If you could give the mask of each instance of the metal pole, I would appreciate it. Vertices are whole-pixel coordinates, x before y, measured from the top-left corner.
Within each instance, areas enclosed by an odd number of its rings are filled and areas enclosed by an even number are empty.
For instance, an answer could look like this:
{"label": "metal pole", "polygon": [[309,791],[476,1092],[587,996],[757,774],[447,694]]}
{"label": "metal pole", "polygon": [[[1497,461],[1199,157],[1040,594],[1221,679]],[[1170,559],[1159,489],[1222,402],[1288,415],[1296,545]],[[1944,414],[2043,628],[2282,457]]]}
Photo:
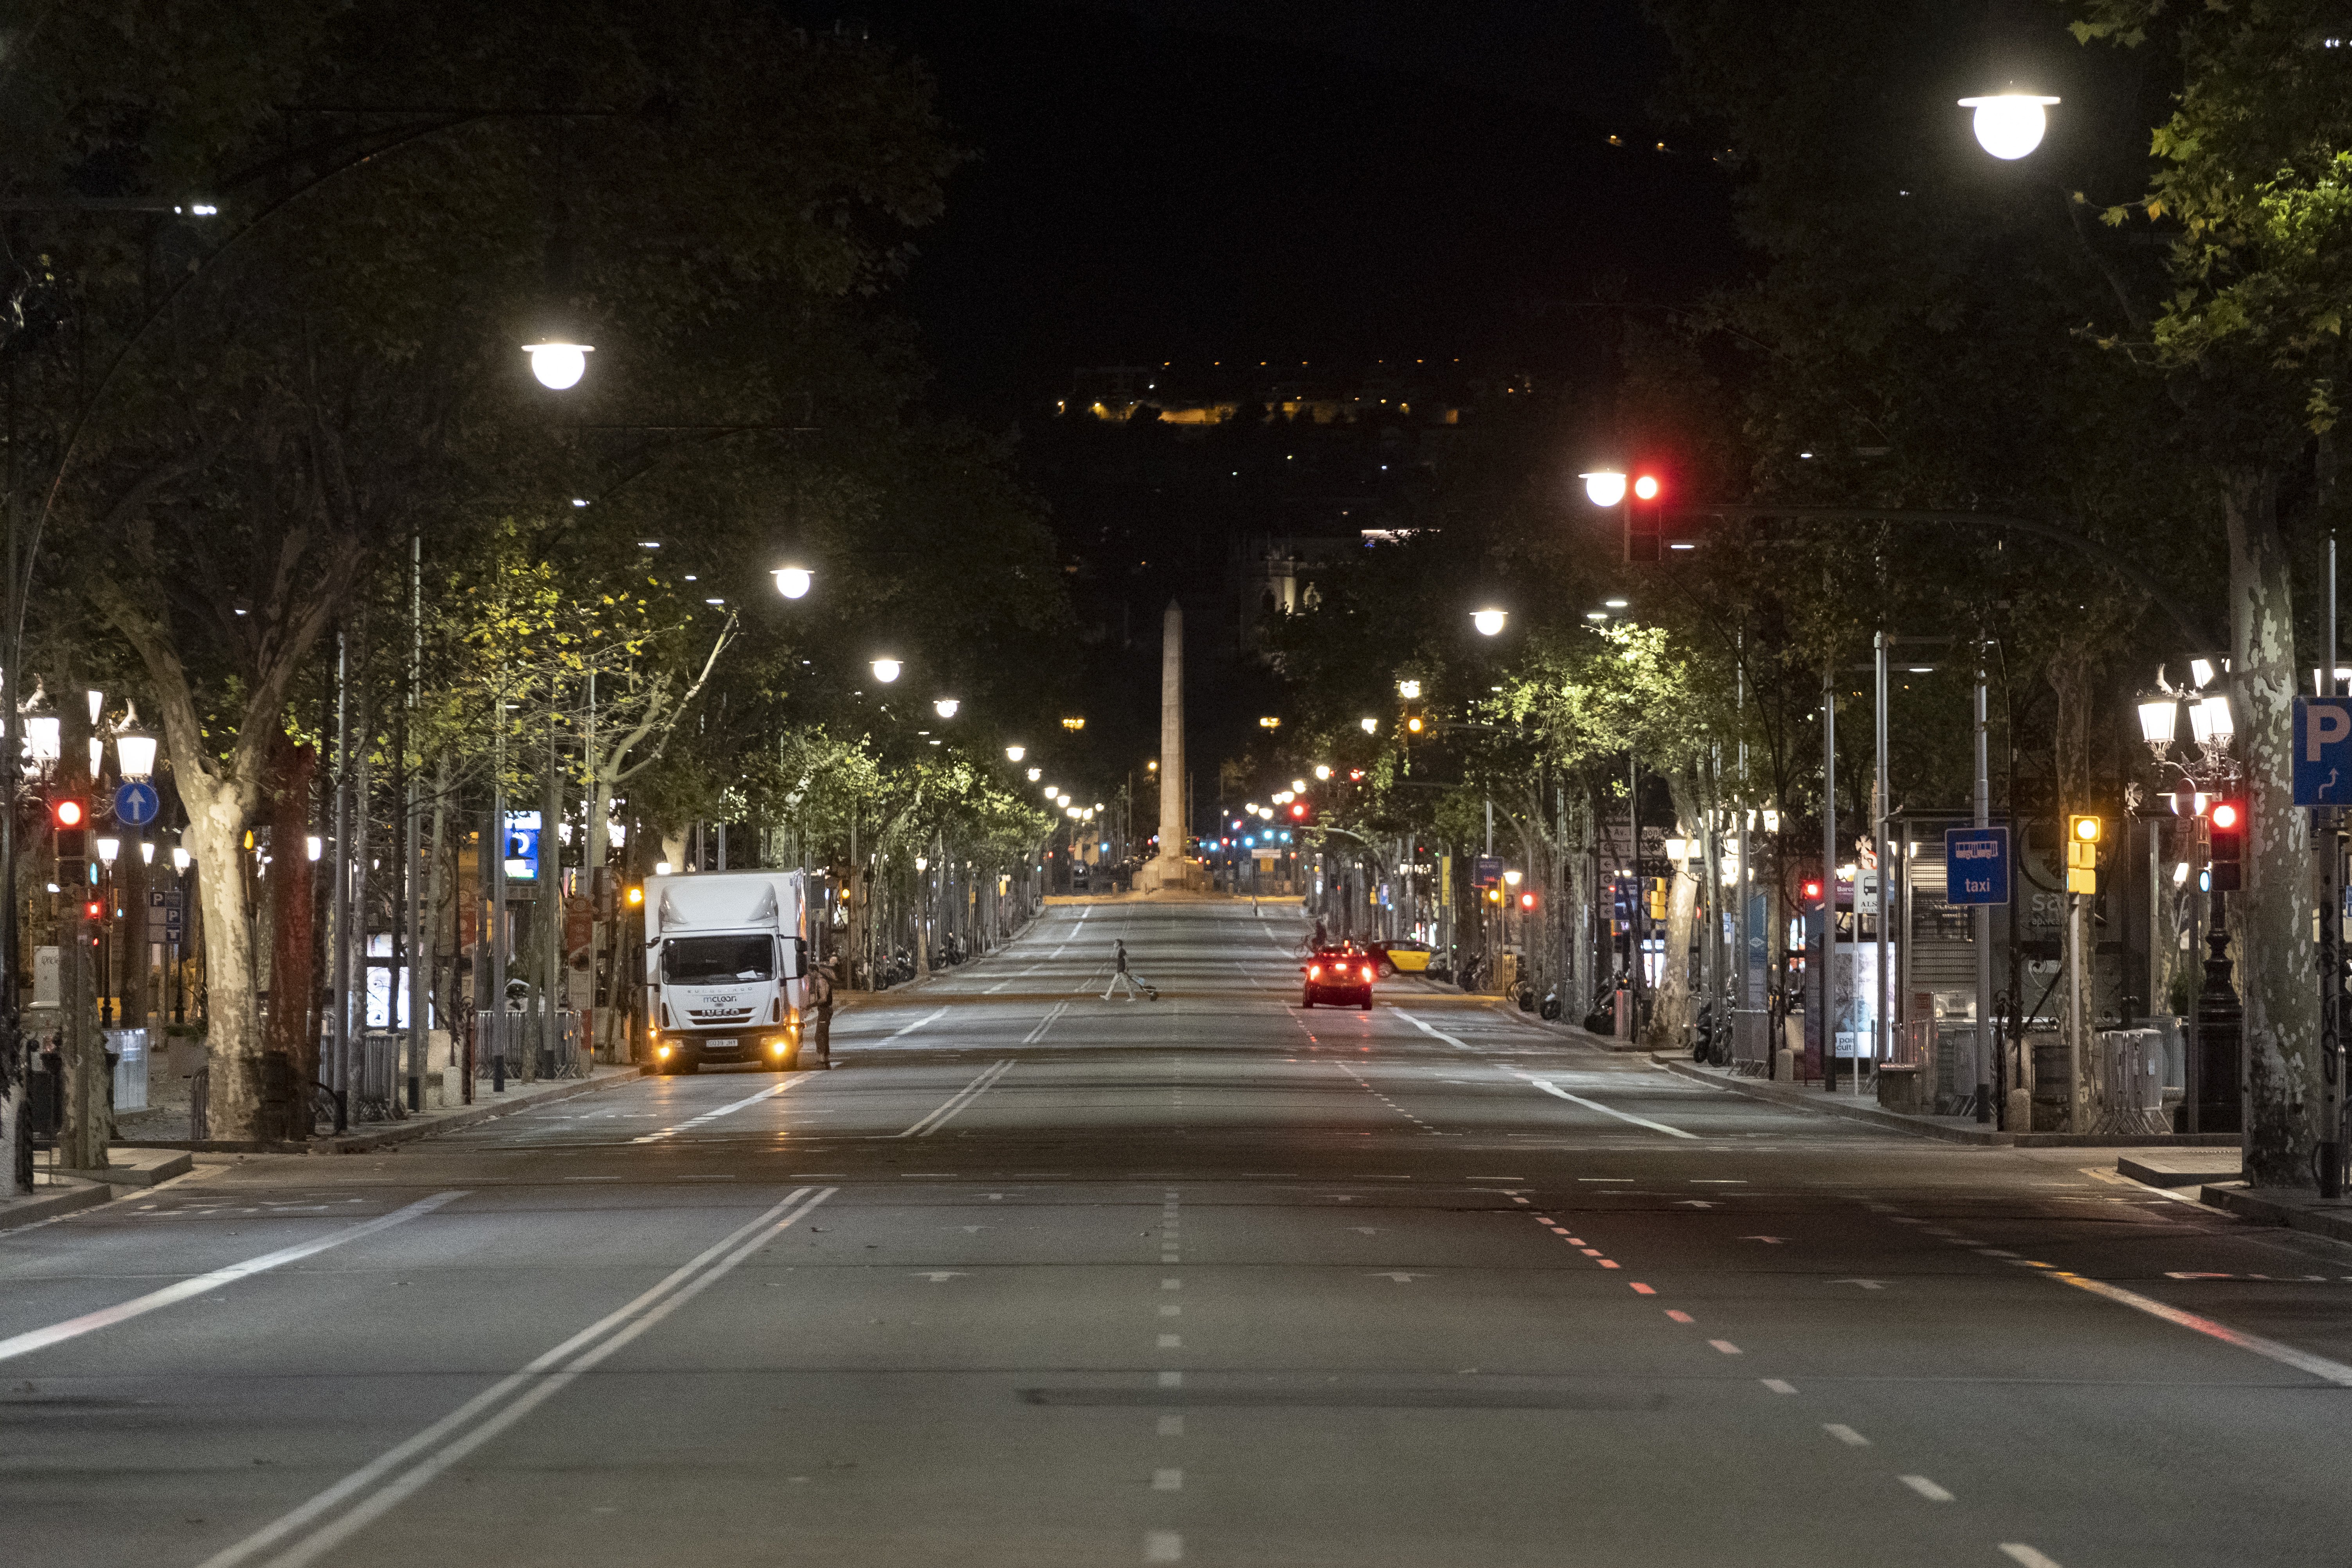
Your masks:
{"label": "metal pole", "polygon": [[1825,666],[1822,699],[1824,788],[1822,819],[1823,843],[1823,902],[1822,970],[1818,989],[1822,1015],[1820,1031],[1823,1085],[1833,1091],[1837,1021],[1834,993],[1835,983],[1837,832],[1835,741],[1835,700],[1834,666]]}
{"label": "metal pole", "polygon": [[1891,882],[1886,829],[1890,801],[1890,773],[1888,752],[1888,642],[1884,630],[1874,633],[1875,726],[1875,786],[1871,840],[1876,858],[1875,963],[1871,1000],[1873,1068],[1891,1055],[1887,999],[1889,966],[1889,914]]}
{"label": "metal pole", "polygon": [[507,1017],[505,988],[509,940],[508,889],[505,865],[508,831],[504,773],[505,700],[502,670],[494,699],[492,816],[485,844],[490,858],[490,908],[488,912],[488,951],[485,974],[487,1000],[484,1015],[489,1024],[493,1093],[503,1093],[506,1086],[507,1048],[510,1033]]}
{"label": "metal pole", "polygon": [[330,987],[333,1009],[330,1086],[335,1103],[335,1130],[339,1134],[348,1129],[349,1094],[349,947],[351,867],[348,847],[349,812],[349,755],[346,633],[337,629],[335,795],[333,818],[334,870],[331,883]]}
{"label": "metal pole", "polygon": [[[1756,1009],[1759,1002],[1755,994],[1756,968],[1752,962],[1752,910],[1749,826],[1751,810],[1747,741],[1745,731],[1745,671],[1743,656],[1735,664],[1736,704],[1738,736],[1736,754],[1738,785],[1736,827],[1735,909],[1737,1000],[1730,1020],[1735,1060],[1743,1017]],[[1766,1060],[1769,1077],[1772,1056],[1767,1040]],[[1744,657],[1744,631],[1738,642]]]}
{"label": "metal pole", "polygon": [[[2341,813],[2333,807],[2314,810],[2313,837],[2323,860],[2320,934],[2322,1089],[2317,1157],[2319,1187],[2323,1200],[2335,1201],[2341,1197],[2344,1183],[2344,1106],[2342,1015],[2345,992],[2342,945],[2342,848],[2337,831]],[[2326,634],[2322,642],[2327,661],[2323,690],[2336,694],[2339,647],[2336,537],[2332,530],[2327,543]]]}
{"label": "metal pole", "polygon": [[[1992,994],[1991,906],[1979,903],[1971,910],[1976,963],[1975,1031],[1976,1121],[1981,1125],[1992,1120],[1992,1056],[1994,1049]],[[1979,829],[1990,828],[1989,728],[1988,673],[1984,641],[1979,640],[1974,700],[1974,754],[1973,821]]]}
{"label": "metal pole", "polygon": [[[421,758],[407,755],[403,762],[408,773],[404,816],[405,834],[406,917],[404,942],[409,969],[406,1092],[407,1108],[413,1112],[422,1110],[422,1082],[426,1052],[426,957],[423,951],[423,886],[420,853],[422,810]],[[409,718],[406,751],[415,746],[415,721],[421,699],[421,534],[412,533],[412,645],[407,700]]]}

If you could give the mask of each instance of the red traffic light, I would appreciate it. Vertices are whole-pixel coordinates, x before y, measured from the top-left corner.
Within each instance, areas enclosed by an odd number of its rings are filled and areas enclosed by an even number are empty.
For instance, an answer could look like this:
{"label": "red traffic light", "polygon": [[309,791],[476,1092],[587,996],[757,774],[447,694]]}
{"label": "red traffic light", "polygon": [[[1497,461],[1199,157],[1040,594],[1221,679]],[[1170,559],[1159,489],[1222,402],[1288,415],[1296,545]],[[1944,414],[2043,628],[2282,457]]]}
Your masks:
{"label": "red traffic light", "polygon": [[84,904],[83,911],[85,918],[94,921],[103,919],[104,908],[102,900],[91,900]]}
{"label": "red traffic light", "polygon": [[1302,820],[1307,816],[1307,807],[1304,802],[1294,802],[1290,807],[1290,815],[1294,820]]}
{"label": "red traffic light", "polygon": [[1803,898],[1808,900],[1818,900],[1822,897],[1823,886],[1819,879],[1808,879],[1803,883],[1802,893]]}
{"label": "red traffic light", "polygon": [[2238,827],[2242,819],[2242,807],[2235,802],[2225,802],[2215,803],[2210,809],[2210,821],[2213,827],[2227,832]]}
{"label": "red traffic light", "polygon": [[81,826],[87,821],[88,808],[83,802],[77,798],[68,797],[55,801],[52,809],[54,820],[57,826],[70,828]]}
{"label": "red traffic light", "polygon": [[1537,898],[1536,894],[1531,891],[1520,893],[1519,898],[1520,906],[1523,910],[1531,910],[1536,907]]}
{"label": "red traffic light", "polygon": [[1661,491],[1661,482],[1654,475],[1643,474],[1634,479],[1633,489],[1635,498],[1645,501],[1656,499]]}

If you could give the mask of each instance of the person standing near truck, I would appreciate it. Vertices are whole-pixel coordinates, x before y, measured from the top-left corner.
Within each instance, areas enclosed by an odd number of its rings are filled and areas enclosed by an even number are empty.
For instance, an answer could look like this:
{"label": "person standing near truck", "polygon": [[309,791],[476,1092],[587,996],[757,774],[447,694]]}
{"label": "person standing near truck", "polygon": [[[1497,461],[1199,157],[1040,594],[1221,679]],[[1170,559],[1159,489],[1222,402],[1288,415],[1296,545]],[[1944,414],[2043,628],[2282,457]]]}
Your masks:
{"label": "person standing near truck", "polygon": [[812,968],[809,979],[810,996],[814,1018],[814,1042],[817,1065],[830,1068],[830,1025],[834,1009],[835,967],[841,961],[836,954]]}

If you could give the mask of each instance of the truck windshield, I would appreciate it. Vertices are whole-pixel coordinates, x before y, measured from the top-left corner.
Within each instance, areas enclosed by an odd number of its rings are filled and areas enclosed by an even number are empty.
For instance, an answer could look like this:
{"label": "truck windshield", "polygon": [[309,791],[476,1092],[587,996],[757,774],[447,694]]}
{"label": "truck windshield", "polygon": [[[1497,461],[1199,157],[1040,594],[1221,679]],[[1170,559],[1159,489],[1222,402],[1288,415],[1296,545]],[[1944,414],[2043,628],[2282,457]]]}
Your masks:
{"label": "truck windshield", "polygon": [[663,972],[665,980],[673,984],[710,985],[770,980],[775,975],[774,939],[763,934],[677,938],[664,943]]}

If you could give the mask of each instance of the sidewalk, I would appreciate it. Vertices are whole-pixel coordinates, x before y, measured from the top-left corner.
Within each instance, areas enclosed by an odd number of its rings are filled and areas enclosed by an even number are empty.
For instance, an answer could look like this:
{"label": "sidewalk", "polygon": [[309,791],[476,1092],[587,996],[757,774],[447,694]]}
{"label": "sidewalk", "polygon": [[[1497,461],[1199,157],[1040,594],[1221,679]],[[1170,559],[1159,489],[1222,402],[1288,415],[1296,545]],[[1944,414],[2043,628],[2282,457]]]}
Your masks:
{"label": "sidewalk", "polygon": [[2336,1241],[2352,1243],[2352,1201],[2324,1202],[2315,1190],[2285,1189],[2253,1190],[2235,1183],[2204,1184],[2200,1189],[2201,1203],[2247,1220],[2315,1234]]}
{"label": "sidewalk", "polygon": [[173,1150],[220,1153],[354,1153],[393,1146],[497,1119],[520,1108],[553,1103],[635,1081],[644,1074],[636,1065],[595,1064],[589,1078],[509,1083],[504,1092],[492,1092],[487,1079],[477,1081],[475,1103],[413,1112],[401,1121],[357,1125],[344,1134],[295,1142],[252,1142],[221,1140],[121,1139],[111,1146],[121,1150]]}
{"label": "sidewalk", "polygon": [[2145,1133],[2119,1135],[2003,1131],[1968,1118],[1906,1114],[1885,1109],[1869,1096],[1828,1092],[1817,1085],[1779,1082],[1736,1075],[1724,1068],[1700,1065],[1682,1057],[1655,1052],[1651,1059],[1671,1073],[1760,1100],[1868,1123],[1913,1135],[1983,1147],[2048,1148],[2157,1148],[2236,1147],[2239,1134],[2220,1133],[2155,1139]]}

